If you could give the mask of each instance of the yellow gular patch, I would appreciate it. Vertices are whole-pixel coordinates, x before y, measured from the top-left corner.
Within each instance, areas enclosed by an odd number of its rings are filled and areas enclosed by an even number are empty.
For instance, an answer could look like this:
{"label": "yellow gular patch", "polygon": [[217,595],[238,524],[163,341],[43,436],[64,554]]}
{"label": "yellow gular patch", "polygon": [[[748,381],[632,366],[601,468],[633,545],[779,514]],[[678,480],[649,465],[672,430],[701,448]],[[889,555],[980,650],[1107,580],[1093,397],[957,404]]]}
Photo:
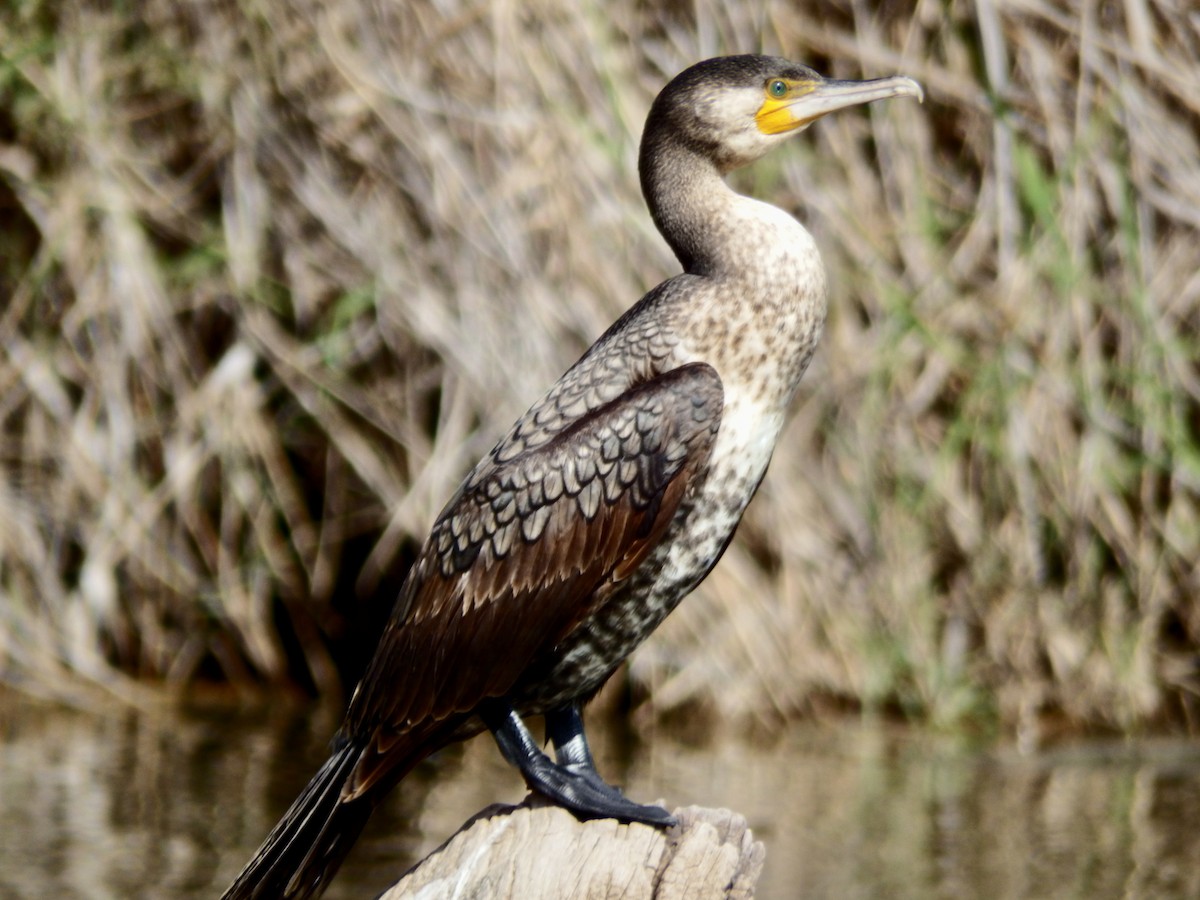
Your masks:
{"label": "yellow gular patch", "polygon": [[[758,129],[765,134],[781,134],[795,129],[807,124],[810,120],[795,117],[790,108],[797,100],[813,91],[817,85],[813,82],[772,79],[764,90],[764,101],[755,116]],[[780,81],[786,84],[787,90],[783,96],[777,96],[770,87]]]}

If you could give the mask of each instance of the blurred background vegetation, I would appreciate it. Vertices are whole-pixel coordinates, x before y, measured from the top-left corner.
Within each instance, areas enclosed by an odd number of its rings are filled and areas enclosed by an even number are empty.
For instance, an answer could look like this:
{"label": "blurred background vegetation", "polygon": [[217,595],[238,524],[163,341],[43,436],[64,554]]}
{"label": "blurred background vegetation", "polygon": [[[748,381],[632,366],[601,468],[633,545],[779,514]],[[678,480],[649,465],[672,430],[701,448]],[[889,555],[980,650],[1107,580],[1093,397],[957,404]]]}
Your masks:
{"label": "blurred background vegetation", "polygon": [[284,684],[333,698],[357,676],[416,545],[465,470],[616,315],[679,267],[651,225],[636,184],[636,147],[649,100],[674,73],[703,56],[775,51],[842,78],[906,73],[926,85],[927,104],[890,103],[834,116],[737,178],[738,187],[796,213],[816,235],[831,275],[830,325],[766,483],[723,564],[633,660],[618,689],[643,724],[681,709],[772,722],[833,709],[883,709],[943,727],[1004,727],[1031,739],[1059,725],[1127,730],[1200,724],[1200,15],[1175,0],[991,0],[903,3],[713,0],[661,3],[492,0],[70,3],[18,0],[0,15],[0,681],[38,692],[68,693],[83,682],[134,695],[151,686],[227,685],[248,695]]}

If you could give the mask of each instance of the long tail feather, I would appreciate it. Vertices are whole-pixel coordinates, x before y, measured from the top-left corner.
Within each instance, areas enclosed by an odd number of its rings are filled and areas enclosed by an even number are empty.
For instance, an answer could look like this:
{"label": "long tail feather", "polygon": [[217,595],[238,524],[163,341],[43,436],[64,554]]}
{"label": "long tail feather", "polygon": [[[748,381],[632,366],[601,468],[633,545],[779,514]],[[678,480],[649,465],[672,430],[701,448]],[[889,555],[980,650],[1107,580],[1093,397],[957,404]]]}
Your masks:
{"label": "long tail feather", "polygon": [[348,743],[332,755],[323,765],[265,840],[255,855],[224,894],[221,900],[304,900],[320,896],[355,842],[377,804],[374,792],[349,802],[341,802],[342,789],[359,759],[360,747]]}

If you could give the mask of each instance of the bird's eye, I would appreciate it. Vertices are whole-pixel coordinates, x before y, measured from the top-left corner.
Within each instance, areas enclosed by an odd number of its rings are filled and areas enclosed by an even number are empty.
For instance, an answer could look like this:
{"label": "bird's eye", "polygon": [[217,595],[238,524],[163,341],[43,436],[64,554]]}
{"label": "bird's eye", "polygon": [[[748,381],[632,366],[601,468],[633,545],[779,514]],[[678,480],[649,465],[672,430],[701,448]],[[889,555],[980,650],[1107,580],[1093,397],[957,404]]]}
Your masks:
{"label": "bird's eye", "polygon": [[769,82],[768,87],[768,92],[772,98],[783,98],[788,92],[787,84],[782,79],[776,79]]}

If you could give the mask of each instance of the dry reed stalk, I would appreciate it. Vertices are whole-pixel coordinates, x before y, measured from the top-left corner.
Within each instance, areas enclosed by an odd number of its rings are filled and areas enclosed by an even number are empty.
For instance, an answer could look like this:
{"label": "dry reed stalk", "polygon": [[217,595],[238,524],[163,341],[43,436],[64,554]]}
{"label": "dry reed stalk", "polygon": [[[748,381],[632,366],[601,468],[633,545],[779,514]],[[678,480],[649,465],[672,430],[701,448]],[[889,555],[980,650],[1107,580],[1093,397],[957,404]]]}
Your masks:
{"label": "dry reed stalk", "polygon": [[1194,723],[1200,621],[1200,241],[1200,25],[1168,0],[1101,3],[1001,0],[880,12],[870,5],[705,2],[656,12],[634,3],[239,4],[150,1],[133,17],[100,4],[30,3],[0,15],[5,104],[0,111],[0,195],[4,203],[0,380],[0,673],[13,682],[227,679],[237,685],[304,674],[322,691],[339,684],[327,648],[357,615],[379,616],[407,556],[467,465],[623,307],[676,268],[643,209],[634,169],[640,122],[654,91],[675,71],[704,55],[765,49],[808,60],[831,75],[913,74],[930,90],[925,109],[887,105],[821,122],[807,138],[741,176],[743,187],[801,214],[823,246],[834,289],[827,337],[765,487],[724,564],[630,667],[652,715],[690,704],[770,719],[806,708],[814,696],[897,707],[940,723],[997,715],[1035,731],[1042,712],[1120,728],[1172,717]]}

